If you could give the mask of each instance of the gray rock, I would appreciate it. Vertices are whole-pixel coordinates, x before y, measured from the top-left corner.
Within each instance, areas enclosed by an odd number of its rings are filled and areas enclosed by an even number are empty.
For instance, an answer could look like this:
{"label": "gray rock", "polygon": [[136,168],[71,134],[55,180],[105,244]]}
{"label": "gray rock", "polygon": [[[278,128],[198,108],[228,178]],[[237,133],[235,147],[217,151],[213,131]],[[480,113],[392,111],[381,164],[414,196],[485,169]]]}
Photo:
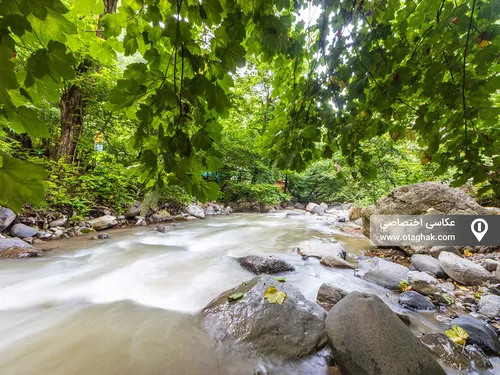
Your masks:
{"label": "gray rock", "polygon": [[289,271],[294,271],[294,267],[289,264],[283,260],[271,256],[267,257],[252,255],[244,257],[236,258],[242,267],[246,269],[255,274],[260,274],[264,273],[268,274],[272,274]]}
{"label": "gray rock", "polygon": [[328,208],[328,205],[326,203],[322,202],[319,206],[325,210],[329,209]]}
{"label": "gray rock", "polygon": [[4,207],[0,207],[0,232],[4,231],[6,229],[13,223],[16,218],[16,214],[11,210],[8,208]]}
{"label": "gray rock", "polygon": [[416,310],[424,310],[431,311],[435,310],[435,308],[431,301],[430,301],[420,293],[413,291],[407,291],[399,295],[399,301],[398,299],[399,304],[409,309]]}
{"label": "gray rock", "polygon": [[464,371],[470,367],[470,362],[462,353],[462,349],[443,333],[428,333],[421,337],[420,340],[434,356],[445,364],[454,368],[460,371]]}
{"label": "gray rock", "polygon": [[116,217],[109,215],[105,215],[100,217],[92,219],[87,221],[87,223],[89,226],[97,231],[103,230],[114,226],[118,224]]}
{"label": "gray rock", "polygon": [[[246,351],[251,350],[266,355],[273,355],[286,359],[305,357],[322,349],[327,342],[324,321],[326,313],[319,305],[306,300],[297,288],[287,283],[281,283],[268,276],[260,276],[223,293],[216,298],[198,314],[202,326],[212,337],[217,342],[223,342]],[[271,285],[287,294],[282,305],[276,303],[271,304],[264,298],[264,294]],[[234,301],[229,301],[227,297],[236,293],[243,293],[243,297]]]}
{"label": "gray rock", "polygon": [[500,262],[490,259],[485,259],[484,263],[484,267],[487,271],[491,272],[495,272],[498,267],[498,266],[500,263]]}
{"label": "gray rock", "polygon": [[440,285],[442,291],[443,290],[445,292],[454,291],[456,289],[455,285],[451,282],[445,282]]}
{"label": "gray rock", "polygon": [[109,234],[107,233],[99,233],[97,236],[98,239],[107,239],[111,238]]}
{"label": "gray rock", "polygon": [[437,259],[430,255],[418,254],[414,254],[411,258],[411,263],[418,271],[425,272],[429,272],[433,274],[439,278],[446,278],[447,276],[441,267]]}
{"label": "gray rock", "polygon": [[269,213],[276,213],[277,212],[276,208],[273,207],[271,208],[266,212]]}
{"label": "gray rock", "polygon": [[328,267],[337,268],[347,268],[354,269],[355,267],[350,263],[340,257],[336,256],[330,256],[326,257],[322,257],[320,261],[321,264]]}
{"label": "gray rock", "polygon": [[131,205],[125,213],[124,216],[129,219],[133,219],[137,216],[140,216],[141,214],[141,203],[137,202],[135,202],[135,203]]}
{"label": "gray rock", "polygon": [[485,295],[480,298],[478,305],[478,312],[484,315],[495,317],[500,317],[500,296],[494,295]]}
{"label": "gray rock", "polygon": [[318,214],[320,216],[324,216],[325,214],[325,209],[322,207],[318,205],[316,205],[310,210],[309,211],[314,214]]}
{"label": "gray rock", "polygon": [[216,215],[215,208],[214,210],[213,206],[208,206],[205,210],[205,212],[204,210],[205,215],[210,216]]}
{"label": "gray rock", "polygon": [[192,216],[202,219],[205,219],[205,213],[202,207],[199,206],[194,204],[192,204],[187,207],[187,213]]}
{"label": "gray rock", "polygon": [[432,246],[428,251],[430,255],[437,259],[439,256],[441,252],[449,252],[457,255],[458,256],[462,256],[462,255],[458,247],[452,246]]}
{"label": "gray rock", "polygon": [[496,355],[500,354],[500,342],[497,333],[491,326],[484,322],[470,316],[461,316],[450,321],[450,327],[456,325],[466,330],[469,335],[466,343],[477,345],[487,353]]}
{"label": "gray rock", "polygon": [[24,224],[22,224],[18,223],[18,224],[13,225],[10,230],[10,234],[14,237],[22,238],[31,237],[35,236],[37,234],[38,230],[34,228],[32,228]]}
{"label": "gray rock", "polygon": [[321,306],[327,311],[328,311],[337,303],[349,293],[344,290],[327,283],[323,283],[320,287],[317,294],[316,302]]}
{"label": "gray rock", "polygon": [[353,292],[345,297],[329,311],[326,321],[326,330],[335,360],[342,374],[357,375],[403,375],[446,375],[444,371],[420,342],[390,308],[376,295]]}
{"label": "gray rock", "polygon": [[493,278],[493,275],[479,265],[469,260],[460,257],[452,253],[446,252],[442,252],[439,256],[439,262],[444,271],[454,280],[464,285],[478,285]]}
{"label": "gray rock", "polygon": [[63,216],[61,218],[54,220],[50,222],[49,223],[49,227],[62,227],[66,224],[68,220],[67,217]]}
{"label": "gray rock", "polygon": [[400,286],[400,280],[408,280],[408,269],[404,266],[375,257],[376,258],[364,259],[359,262],[358,269],[356,275],[366,280],[377,284],[392,290],[399,290]]}
{"label": "gray rock", "polygon": [[405,186],[401,186],[393,190],[389,195],[378,200],[376,204],[363,209],[361,213],[363,220],[363,232],[368,238],[370,231],[370,217],[372,214],[385,215],[420,215],[429,213],[438,214],[461,215],[488,215],[490,212],[475,202],[475,200],[458,188],[451,188],[445,185],[437,183],[425,182]]}
{"label": "gray rock", "polygon": [[414,271],[410,271],[408,274],[408,281],[413,290],[425,295],[434,295],[434,293],[438,291],[438,285],[439,283],[437,279],[424,272]]}
{"label": "gray rock", "polygon": [[319,206],[315,203],[311,202],[306,206],[306,211],[310,212],[312,211],[314,207]]}
{"label": "gray rock", "polygon": [[302,217],[306,215],[305,214],[304,212],[295,212],[291,211],[293,212],[287,212],[285,216],[286,218],[295,217],[300,217],[298,216]]}
{"label": "gray rock", "polygon": [[155,223],[170,221],[171,221],[175,218],[166,210],[159,210],[159,211],[151,215],[151,221]]}
{"label": "gray rock", "polygon": [[473,362],[476,367],[483,369],[488,369],[493,368],[493,366],[488,358],[478,345],[466,345],[465,350],[465,355],[469,360]]}
{"label": "gray rock", "polygon": [[293,207],[296,209],[299,209],[304,210],[305,208],[305,206],[304,205],[300,203],[295,203]]}
{"label": "gray rock", "polygon": [[18,258],[35,257],[40,255],[40,252],[32,246],[18,238],[0,238],[0,257],[13,258]]}
{"label": "gray rock", "polygon": [[[361,219],[361,215],[362,207],[358,207],[354,206],[349,210],[349,220],[354,222],[355,221]],[[362,220],[361,223],[362,225]]]}

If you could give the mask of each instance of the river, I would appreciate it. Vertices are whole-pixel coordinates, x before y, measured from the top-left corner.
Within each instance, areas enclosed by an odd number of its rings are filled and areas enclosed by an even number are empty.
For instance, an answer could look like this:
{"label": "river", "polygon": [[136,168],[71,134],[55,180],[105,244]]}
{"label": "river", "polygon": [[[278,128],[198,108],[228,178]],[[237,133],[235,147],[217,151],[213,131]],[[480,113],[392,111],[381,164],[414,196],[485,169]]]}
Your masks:
{"label": "river", "polygon": [[[238,214],[182,223],[160,234],[149,227],[110,231],[112,239],[91,241],[87,238],[75,238],[54,243],[60,247],[43,257],[26,260],[0,260],[0,375],[143,375],[167,374],[172,375],[234,375],[253,374],[256,368],[267,374],[326,374],[328,370],[322,354],[298,363],[268,362],[261,358],[228,356],[213,345],[210,339],[195,324],[194,314],[220,293],[253,277],[232,258],[253,254],[276,255],[292,264],[297,270],[286,274],[287,281],[298,287],[308,299],[315,300],[318,288],[325,281],[347,289],[376,293],[397,311],[397,294],[355,277],[352,270],[333,269],[322,266],[317,259],[302,260],[295,250],[297,246],[326,246],[336,238],[350,254],[357,254],[369,245],[366,239],[346,236],[334,228],[331,217],[295,216],[286,219],[284,211],[273,214]],[[413,329],[420,332],[443,331],[444,325],[431,313],[410,313]]]}

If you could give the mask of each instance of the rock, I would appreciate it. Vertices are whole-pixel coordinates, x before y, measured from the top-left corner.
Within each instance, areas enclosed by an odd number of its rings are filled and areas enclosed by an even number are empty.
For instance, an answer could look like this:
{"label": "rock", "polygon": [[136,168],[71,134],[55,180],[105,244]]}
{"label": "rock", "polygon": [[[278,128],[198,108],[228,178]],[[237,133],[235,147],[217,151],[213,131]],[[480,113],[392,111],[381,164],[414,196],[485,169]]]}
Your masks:
{"label": "rock", "polygon": [[408,269],[404,266],[375,257],[375,258],[364,259],[359,262],[358,269],[356,275],[366,280],[377,284],[392,290],[399,290],[400,286],[400,280],[408,280]]}
{"label": "rock", "polygon": [[361,218],[361,215],[362,207],[358,207],[354,206],[349,210],[349,220],[354,222],[355,221]]}
{"label": "rock", "polygon": [[97,231],[103,230],[114,226],[118,224],[116,217],[109,215],[105,215],[100,217],[92,219],[87,221],[87,223],[89,226]]}
{"label": "rock", "polygon": [[470,316],[461,316],[450,321],[450,327],[456,325],[466,330],[469,335],[467,342],[469,344],[473,344],[477,345],[487,353],[498,355],[500,352],[500,343],[496,331],[489,325],[477,319]]}
{"label": "rock", "polygon": [[49,223],[49,227],[62,227],[66,224],[68,220],[67,217],[63,216],[61,218],[54,220],[50,222]]}
{"label": "rock", "polygon": [[411,258],[411,263],[418,271],[425,272],[429,272],[433,274],[439,278],[446,278],[447,276],[441,267],[437,259],[430,255],[418,254],[414,254]]}
{"label": "rock", "polygon": [[328,267],[337,268],[347,268],[354,269],[355,267],[351,264],[345,260],[337,256],[330,256],[326,257],[322,257],[320,261],[321,264]]}
{"label": "rock", "polygon": [[479,265],[467,259],[462,258],[453,253],[443,252],[439,256],[439,262],[443,270],[454,280],[464,285],[478,285],[493,278],[493,275]]}
{"label": "rock", "polygon": [[[258,276],[251,280],[221,294],[206,306],[198,315],[203,327],[213,338],[217,342],[223,342],[230,345],[238,344],[241,349],[246,351],[251,350],[266,355],[273,355],[286,359],[300,358],[318,352],[326,343],[325,327],[324,322],[326,312],[318,305],[305,299],[297,288],[287,283],[281,283],[269,276]],[[273,286],[286,293],[286,297],[282,305],[276,303],[270,304],[263,296],[269,286]],[[236,293],[243,293],[243,297],[234,301],[229,301],[227,297]]]}
{"label": "rock", "polygon": [[344,259],[346,258],[346,251],[342,247],[340,243],[336,242],[325,242],[313,240],[301,242],[300,247],[296,248],[299,255],[300,255],[304,258],[312,257],[320,259],[324,257],[335,256]]}
{"label": "rock", "polygon": [[140,202],[136,202],[130,206],[129,207],[125,213],[124,216],[128,219],[134,219],[136,216],[140,216],[141,212],[141,204]]}
{"label": "rock", "polygon": [[214,206],[209,206],[204,210],[204,214],[208,216],[212,216],[217,214],[216,213],[213,207]]}
{"label": "rock", "polygon": [[19,223],[12,226],[10,230],[10,234],[14,237],[22,238],[31,237],[35,236],[38,232],[38,230],[34,228],[28,226],[24,224]]}
{"label": "rock", "polygon": [[151,216],[151,221],[156,223],[170,221],[174,219],[172,215],[166,210],[160,210],[152,215]]}
{"label": "rock", "polygon": [[445,282],[440,285],[442,291],[446,292],[453,291],[456,289],[455,285],[451,282]]}
{"label": "rock", "polygon": [[0,232],[2,232],[6,229],[13,223],[16,218],[16,214],[11,210],[8,208],[4,207],[0,207]]}
{"label": "rock", "polygon": [[316,302],[321,306],[327,311],[328,311],[337,303],[349,293],[342,289],[326,283],[323,283],[320,287],[317,294]]}
{"label": "rock", "polygon": [[474,199],[458,188],[451,188],[445,185],[437,183],[425,182],[405,186],[401,186],[393,190],[389,195],[378,200],[376,204],[363,209],[361,213],[363,220],[363,232],[368,238],[370,231],[370,217],[372,214],[385,215],[421,215],[429,213],[437,214],[460,215],[488,215],[489,211],[476,203]]}
{"label": "rock", "polygon": [[413,334],[389,307],[377,295],[352,292],[347,295],[329,311],[326,321],[326,329],[333,355],[342,374],[355,375],[361,374],[372,375],[446,375],[444,371]]}
{"label": "rock", "polygon": [[478,312],[484,315],[495,317],[500,317],[500,296],[494,295],[485,295],[480,298],[478,305]]}
{"label": "rock", "polygon": [[223,214],[228,215],[232,213],[233,211],[231,207],[229,206],[226,207],[221,210],[221,211]]}
{"label": "rock", "polygon": [[287,212],[285,216],[285,218],[288,218],[298,216],[296,217],[301,216],[301,217],[305,216],[305,213],[304,212]]}
{"label": "rock", "polygon": [[319,206],[315,203],[311,202],[306,206],[306,211],[311,212],[314,207]]}
{"label": "rock", "polygon": [[203,219],[205,218],[205,213],[202,207],[199,206],[194,204],[192,204],[187,207],[187,213],[192,216]]}
{"label": "rock", "polygon": [[99,233],[97,236],[98,239],[107,239],[111,238],[109,234],[107,233]]}
{"label": "rock", "polygon": [[487,271],[491,272],[495,272],[498,267],[498,266],[500,263],[500,262],[490,259],[485,259],[484,263],[484,267]]}
{"label": "rock", "polygon": [[0,240],[0,258],[18,258],[35,257],[40,255],[40,252],[32,246],[18,238],[5,238]]}
{"label": "rock", "polygon": [[424,272],[414,271],[410,271],[408,274],[408,281],[413,290],[425,295],[434,295],[434,293],[438,291],[438,285],[439,283],[437,279]]}
{"label": "rock", "polygon": [[318,214],[320,216],[324,216],[325,214],[325,209],[322,207],[318,205],[316,205],[309,211],[314,214]]}
{"label": "rock", "polygon": [[454,254],[458,256],[462,256],[462,255],[458,247],[452,246],[432,246],[428,251],[428,253],[437,259],[439,256],[441,252],[449,252]]}
{"label": "rock", "polygon": [[276,213],[277,212],[276,208],[273,207],[271,208],[266,212],[269,213]]}
{"label": "rock", "polygon": [[482,369],[486,369],[493,368],[493,367],[490,361],[483,351],[482,351],[480,347],[476,345],[466,345],[465,350],[465,355],[469,360],[473,362],[475,366]]}
{"label": "rock", "polygon": [[293,207],[296,209],[299,209],[304,210],[305,208],[305,206],[304,205],[300,203],[296,203]]}
{"label": "rock", "polygon": [[326,203],[322,202],[319,206],[325,210],[328,210],[328,205]]}
{"label": "rock", "polygon": [[431,301],[430,301],[420,293],[413,291],[407,291],[401,294],[400,294],[398,302],[401,305],[407,308],[414,310],[426,310],[431,311],[435,310],[435,308]]}
{"label": "rock", "polygon": [[294,267],[289,264],[283,260],[271,256],[267,257],[252,255],[244,257],[236,258],[242,267],[246,269],[255,274],[260,274],[264,273],[269,274],[273,274],[288,271],[295,271]]}
{"label": "rock", "polygon": [[452,367],[460,371],[464,371],[471,366],[470,365],[469,361],[462,353],[462,349],[443,333],[428,333],[421,337],[420,340],[435,357],[447,365]]}
{"label": "rock", "polygon": [[23,241],[31,245],[33,245],[35,241],[35,238],[33,237],[28,237],[26,238],[22,238]]}

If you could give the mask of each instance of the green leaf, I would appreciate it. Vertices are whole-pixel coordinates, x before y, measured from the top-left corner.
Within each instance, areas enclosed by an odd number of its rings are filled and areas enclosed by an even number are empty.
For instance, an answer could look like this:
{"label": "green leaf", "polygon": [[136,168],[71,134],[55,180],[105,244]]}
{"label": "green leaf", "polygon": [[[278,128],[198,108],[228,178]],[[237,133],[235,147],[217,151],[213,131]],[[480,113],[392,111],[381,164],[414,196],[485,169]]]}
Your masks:
{"label": "green leaf", "polygon": [[1,75],[0,84],[0,88],[9,89],[15,89],[20,86],[18,85],[17,78],[14,71],[14,64],[12,61],[12,50],[0,44],[0,69]]}
{"label": "green leaf", "polygon": [[277,303],[281,305],[284,301],[286,297],[286,293],[282,291],[278,291],[274,286],[269,286],[264,294],[264,298],[268,300],[268,302],[272,304]]}
{"label": "green leaf", "polygon": [[286,277],[274,277],[274,279],[280,282],[286,282]]}
{"label": "green leaf", "polygon": [[41,166],[12,157],[5,153],[0,152],[0,157],[2,160],[2,164],[0,167],[0,204],[8,207],[17,212],[21,209],[24,203],[41,203],[44,201],[45,187],[44,179],[48,176],[48,172]]}
{"label": "green leaf", "polygon": [[9,119],[11,119],[13,128],[20,133],[26,132],[31,138],[37,137],[44,138],[48,138],[49,134],[48,131],[48,127],[40,120],[37,112],[33,108],[29,108],[25,106],[22,106],[17,108],[16,112],[9,115]]}
{"label": "green leaf", "polygon": [[228,300],[230,301],[234,301],[240,299],[244,296],[244,293],[240,292],[238,292],[228,296]]}

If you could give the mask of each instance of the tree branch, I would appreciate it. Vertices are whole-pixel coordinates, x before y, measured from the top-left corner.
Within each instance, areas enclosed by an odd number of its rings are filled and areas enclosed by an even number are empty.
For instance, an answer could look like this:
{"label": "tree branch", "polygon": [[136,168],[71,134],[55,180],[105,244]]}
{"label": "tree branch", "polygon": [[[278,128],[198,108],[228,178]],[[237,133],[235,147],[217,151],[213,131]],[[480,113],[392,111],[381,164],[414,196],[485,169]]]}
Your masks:
{"label": "tree branch", "polygon": [[[472,27],[474,11],[475,10],[476,0],[473,0],[471,12],[468,29],[467,34],[466,42],[464,51],[463,66],[462,89],[462,98],[463,110],[465,116],[466,106],[465,86],[466,74],[466,65],[467,51],[469,43],[470,33]],[[465,128],[465,140],[467,140],[467,123],[466,121],[464,122]]]}

